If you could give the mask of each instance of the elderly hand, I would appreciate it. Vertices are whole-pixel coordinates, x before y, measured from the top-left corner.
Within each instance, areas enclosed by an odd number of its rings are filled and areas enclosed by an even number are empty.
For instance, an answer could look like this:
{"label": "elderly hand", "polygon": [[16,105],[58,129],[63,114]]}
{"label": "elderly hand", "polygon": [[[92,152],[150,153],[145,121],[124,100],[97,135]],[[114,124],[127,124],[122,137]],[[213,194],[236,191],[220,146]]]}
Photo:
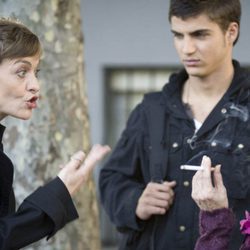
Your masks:
{"label": "elderly hand", "polygon": [[[228,208],[228,201],[226,189],[223,183],[222,176],[220,170],[221,165],[217,165],[214,169],[212,174],[211,162],[210,158],[204,155],[201,165],[203,169],[198,171],[194,176],[192,182],[192,197],[201,210],[208,211],[212,211],[216,209]],[[212,178],[214,184],[212,184]]]}
{"label": "elderly hand", "polygon": [[138,201],[136,212],[137,217],[141,219],[141,220],[145,220],[149,219],[152,215],[161,215],[166,213],[173,202],[174,196],[173,187],[177,184],[175,183],[177,182],[174,181],[170,182],[163,182],[162,184],[150,182],[145,189]]}
{"label": "elderly hand", "polygon": [[68,190],[70,194],[71,195],[75,194],[80,188],[82,185],[86,183],[89,177],[89,176],[96,165],[109,151],[110,153],[110,147],[108,146],[104,146],[97,144],[99,145],[94,145],[88,155],[85,158],[85,154],[81,151],[80,151],[76,153],[72,156],[70,161],[65,165],[59,173],[58,176],[64,183]]}

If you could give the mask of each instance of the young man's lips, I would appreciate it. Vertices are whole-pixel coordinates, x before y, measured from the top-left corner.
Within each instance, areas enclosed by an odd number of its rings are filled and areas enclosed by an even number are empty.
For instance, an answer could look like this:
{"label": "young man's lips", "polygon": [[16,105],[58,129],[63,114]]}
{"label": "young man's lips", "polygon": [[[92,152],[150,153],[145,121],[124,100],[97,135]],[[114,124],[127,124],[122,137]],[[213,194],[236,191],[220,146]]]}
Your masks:
{"label": "young man's lips", "polygon": [[187,66],[197,66],[199,64],[199,60],[195,60],[189,59],[191,60],[184,60],[184,64]]}

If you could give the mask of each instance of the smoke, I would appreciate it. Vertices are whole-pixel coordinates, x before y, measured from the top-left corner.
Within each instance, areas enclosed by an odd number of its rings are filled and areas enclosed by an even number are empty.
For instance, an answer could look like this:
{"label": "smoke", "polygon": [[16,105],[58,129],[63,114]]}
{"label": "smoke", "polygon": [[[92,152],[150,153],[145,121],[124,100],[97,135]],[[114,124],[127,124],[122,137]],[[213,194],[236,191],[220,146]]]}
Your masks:
{"label": "smoke", "polygon": [[221,110],[221,112],[224,118],[217,126],[215,129],[214,133],[206,140],[201,140],[200,141],[195,132],[191,139],[189,139],[189,142],[191,149],[195,149],[195,148],[208,145],[217,146],[219,145],[224,148],[228,148],[231,146],[233,138],[234,138],[235,128],[238,122],[243,123],[244,123],[241,127],[245,130],[249,125],[248,120],[249,122],[249,111],[247,107],[230,102],[229,101]]}
{"label": "smoke", "polygon": [[233,117],[237,118],[242,121],[245,122],[247,122],[249,119],[249,114],[248,110],[246,106],[238,105],[237,105],[233,103],[229,103],[225,105],[225,110],[228,112],[225,112],[225,117],[228,118]]}

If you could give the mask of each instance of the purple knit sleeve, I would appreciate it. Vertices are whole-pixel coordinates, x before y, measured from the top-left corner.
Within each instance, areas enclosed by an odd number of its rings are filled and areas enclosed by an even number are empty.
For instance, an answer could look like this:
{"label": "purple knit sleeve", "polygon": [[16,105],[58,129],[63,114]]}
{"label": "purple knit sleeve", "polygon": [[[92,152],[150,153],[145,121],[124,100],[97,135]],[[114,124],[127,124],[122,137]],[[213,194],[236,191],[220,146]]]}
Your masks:
{"label": "purple knit sleeve", "polygon": [[200,236],[196,243],[195,250],[223,250],[228,249],[230,237],[235,221],[234,215],[231,209],[224,208],[222,209],[218,209],[211,212],[207,211],[200,211]]}
{"label": "purple knit sleeve", "polygon": [[241,246],[240,250],[250,250],[250,235],[247,235],[243,245]]}

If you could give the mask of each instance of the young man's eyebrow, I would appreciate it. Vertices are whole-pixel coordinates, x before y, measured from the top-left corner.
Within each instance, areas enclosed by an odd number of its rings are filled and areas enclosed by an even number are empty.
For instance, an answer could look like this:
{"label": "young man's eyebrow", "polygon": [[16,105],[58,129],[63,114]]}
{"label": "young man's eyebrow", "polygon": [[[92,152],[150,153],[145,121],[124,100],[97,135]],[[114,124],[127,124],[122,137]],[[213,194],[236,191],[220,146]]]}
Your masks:
{"label": "young man's eyebrow", "polygon": [[[208,29],[198,29],[191,32],[187,32],[192,35],[192,34],[203,33],[208,33],[212,30]],[[171,29],[171,32],[174,34],[182,34],[182,32],[174,31],[176,30]]]}
{"label": "young man's eyebrow", "polygon": [[171,32],[174,34],[179,34],[181,32],[174,31],[176,30],[171,29]]}
{"label": "young man's eyebrow", "polygon": [[212,31],[209,29],[198,29],[200,30],[196,30],[190,33],[190,34],[203,33],[209,33]]}

